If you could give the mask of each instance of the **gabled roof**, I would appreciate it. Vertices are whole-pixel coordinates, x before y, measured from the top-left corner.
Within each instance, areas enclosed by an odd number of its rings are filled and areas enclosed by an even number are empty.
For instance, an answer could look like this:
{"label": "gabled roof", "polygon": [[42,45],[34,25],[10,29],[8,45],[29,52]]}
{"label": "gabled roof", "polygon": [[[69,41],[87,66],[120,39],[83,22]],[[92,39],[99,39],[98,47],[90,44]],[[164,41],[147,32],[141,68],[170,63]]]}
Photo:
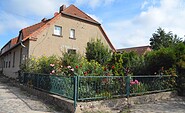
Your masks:
{"label": "gabled roof", "polygon": [[[16,45],[20,44],[19,39],[21,37],[20,35],[22,35],[22,41],[26,41],[28,39],[34,39],[34,35],[35,36],[41,32],[44,28],[46,28],[61,16],[61,14],[76,18],[92,23],[98,25],[98,26],[103,34],[105,36],[106,40],[114,52],[115,50],[115,49],[111,42],[110,41],[108,37],[101,26],[102,25],[95,20],[86,14],[75,6],[74,5],[70,5],[70,6],[64,9],[60,12],[55,14],[56,15],[52,18],[47,20],[45,18],[40,22],[31,26],[24,28],[20,31],[19,35],[19,36],[13,39],[12,40],[12,44],[16,46]],[[10,47],[13,47],[9,49],[11,49],[15,48],[12,46]]]}
{"label": "gabled roof", "polygon": [[151,51],[152,49],[151,50],[150,46],[141,46],[137,47],[127,48],[121,49],[117,49],[117,52],[125,52],[123,51],[128,52],[133,52],[131,51],[135,52],[139,55],[143,55],[147,52]]}
{"label": "gabled roof", "polygon": [[70,5],[70,6],[63,10],[62,12],[63,14],[67,14],[67,15],[75,17],[89,21],[97,24],[101,24],[99,23],[95,20],[86,14],[75,6],[74,5]]}

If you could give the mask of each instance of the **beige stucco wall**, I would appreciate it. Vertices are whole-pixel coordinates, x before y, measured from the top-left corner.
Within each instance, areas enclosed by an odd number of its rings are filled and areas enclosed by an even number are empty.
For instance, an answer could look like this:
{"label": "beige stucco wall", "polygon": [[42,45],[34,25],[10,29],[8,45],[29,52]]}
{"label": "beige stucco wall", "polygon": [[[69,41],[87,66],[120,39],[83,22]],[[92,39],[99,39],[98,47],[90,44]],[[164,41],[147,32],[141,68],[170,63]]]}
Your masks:
{"label": "beige stucco wall", "polygon": [[[7,76],[12,78],[16,78],[18,75],[18,73],[17,72],[21,69],[19,68],[20,64],[20,57],[21,59],[20,55],[21,49],[22,47],[22,58],[24,58],[23,55],[27,55],[28,48],[24,48],[20,45],[16,47],[10,51],[6,54],[5,54],[0,58],[6,59],[4,58],[8,58],[8,61],[10,61],[10,68],[8,64],[7,68],[6,66],[2,68],[3,70],[3,74]],[[15,59],[14,68],[13,65],[13,54],[15,51]],[[29,41],[27,41],[23,44],[27,47],[29,47]]]}
{"label": "beige stucco wall", "polygon": [[[34,38],[38,38],[37,41],[31,41],[30,43],[30,47],[29,54],[34,56],[36,57],[44,55],[47,56],[55,55],[62,56],[62,52],[67,52],[67,49],[76,49],[77,52],[83,55],[85,55],[85,50],[87,43],[88,42],[92,39],[99,38],[101,38],[102,42],[110,48],[101,31],[98,25],[95,25],[82,21],[72,18],[64,16],[60,16],[60,18],[56,20],[55,21],[53,24],[47,25],[49,26],[40,33]],[[54,31],[54,27],[55,25],[63,27],[62,28],[62,37],[55,36],[53,35]],[[71,39],[69,38],[70,34],[70,29],[75,29],[75,38],[77,39]]]}
{"label": "beige stucco wall", "polygon": [[[17,77],[20,64],[20,57],[21,47],[22,49],[22,57],[23,59],[23,55],[34,56],[34,57],[45,56],[49,56],[53,55],[62,56],[62,52],[67,52],[67,49],[76,49],[77,52],[83,55],[85,55],[85,50],[87,43],[88,42],[92,39],[96,39],[97,38],[101,39],[101,41],[111,49],[109,45],[101,31],[98,25],[91,24],[77,19],[61,16],[60,15],[59,19],[55,20],[54,23],[47,24],[47,27],[40,32],[35,36],[33,36],[33,38],[37,38],[37,41],[34,41],[28,40],[23,44],[27,47],[25,48],[24,48],[20,45],[8,52],[8,55],[11,51],[11,54],[7,57],[10,58],[11,66],[6,68],[7,67],[3,67],[3,73],[7,76],[15,78]],[[62,28],[62,37],[55,36],[53,35],[54,31],[54,27],[55,25],[63,27]],[[69,38],[71,29],[75,29],[75,38],[77,39],[71,39]],[[15,64],[13,68],[13,54],[15,51]],[[0,58],[7,58],[6,54],[5,54]]]}

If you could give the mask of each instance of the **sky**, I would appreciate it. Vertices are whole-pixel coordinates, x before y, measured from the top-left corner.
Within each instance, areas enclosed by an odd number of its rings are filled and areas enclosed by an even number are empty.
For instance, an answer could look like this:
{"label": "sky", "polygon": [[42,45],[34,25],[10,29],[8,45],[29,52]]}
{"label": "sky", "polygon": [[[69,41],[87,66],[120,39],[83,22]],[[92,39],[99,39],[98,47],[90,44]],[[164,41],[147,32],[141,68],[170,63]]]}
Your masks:
{"label": "sky", "polygon": [[54,13],[58,11],[60,6],[64,4],[67,6],[73,4],[90,16],[99,22],[100,22],[110,40],[116,49],[121,48],[126,48],[140,46],[145,46],[150,44],[149,40],[159,27],[163,28],[167,32],[172,31],[172,33],[176,34],[180,37],[184,39],[185,31],[184,33],[185,27],[184,23],[185,19],[185,0],[0,0],[0,49],[11,39],[18,36],[20,29],[24,28],[39,22],[44,18],[53,18]]}

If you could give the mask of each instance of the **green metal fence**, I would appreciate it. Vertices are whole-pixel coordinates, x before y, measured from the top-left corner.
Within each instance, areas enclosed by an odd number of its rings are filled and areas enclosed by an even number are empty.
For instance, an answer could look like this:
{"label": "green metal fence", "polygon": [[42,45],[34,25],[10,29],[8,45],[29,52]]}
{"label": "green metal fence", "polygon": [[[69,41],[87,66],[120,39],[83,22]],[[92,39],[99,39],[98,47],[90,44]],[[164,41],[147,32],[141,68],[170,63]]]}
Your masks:
{"label": "green metal fence", "polygon": [[51,93],[59,95],[65,97],[69,99],[75,99],[73,98],[74,96],[74,92],[75,94],[74,90],[75,86],[74,82],[74,77],[67,77],[52,75],[40,74],[26,73],[22,73],[20,77],[20,82],[30,87],[36,88],[36,89],[45,91]]}
{"label": "green metal fence", "polygon": [[91,100],[100,99],[111,98],[123,96],[126,96],[126,86],[125,77],[115,76],[78,76],[78,100],[82,100],[80,101],[87,100]]}
{"label": "green metal fence", "polygon": [[74,100],[74,104],[76,105],[76,102],[79,101],[92,100],[103,99],[119,97],[122,97],[147,94],[148,93],[161,92],[168,91],[174,89],[176,77],[172,76],[165,75],[161,76],[162,75],[152,76],[124,76],[126,77],[118,76],[76,76],[68,77],[52,75],[36,74],[27,73],[24,73],[20,74],[20,82],[24,84],[34,88],[52,93]]}
{"label": "green metal fence", "polygon": [[145,94],[150,93],[160,92],[169,91],[174,89],[176,85],[176,78],[175,76],[165,75],[158,75],[154,76],[131,76],[130,81],[130,96],[137,95]]}

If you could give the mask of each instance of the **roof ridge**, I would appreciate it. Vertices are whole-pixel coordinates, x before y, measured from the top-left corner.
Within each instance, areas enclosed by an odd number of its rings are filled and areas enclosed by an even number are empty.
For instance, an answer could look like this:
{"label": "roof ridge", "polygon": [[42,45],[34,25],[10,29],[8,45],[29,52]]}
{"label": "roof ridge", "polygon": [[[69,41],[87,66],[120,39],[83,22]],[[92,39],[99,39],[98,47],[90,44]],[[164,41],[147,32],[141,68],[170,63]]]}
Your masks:
{"label": "roof ridge", "polygon": [[128,49],[137,48],[150,47],[149,45],[145,46],[139,46],[133,47],[123,48],[119,48],[122,49]]}
{"label": "roof ridge", "polygon": [[73,4],[71,4],[75,7],[81,12],[86,15],[90,18],[96,22],[100,23],[87,14],[74,5]]}
{"label": "roof ridge", "polygon": [[[34,26],[42,23],[43,22],[45,22],[45,23],[45,25],[50,19],[46,19],[48,20],[43,21],[37,23],[29,26],[22,29],[20,30],[23,30]],[[45,21],[48,21],[46,23]]]}
{"label": "roof ridge", "polygon": [[[100,23],[87,14],[74,5],[72,3],[71,5],[62,11],[62,13],[66,13],[64,12],[70,9],[70,7],[74,6],[72,7],[74,7],[83,14],[90,18],[91,20],[92,18],[91,22],[93,19],[94,22],[100,24]],[[85,18],[86,19],[89,21],[91,21],[89,19]],[[74,16],[73,14],[72,16]],[[78,16],[77,15],[77,17],[78,17]]]}

